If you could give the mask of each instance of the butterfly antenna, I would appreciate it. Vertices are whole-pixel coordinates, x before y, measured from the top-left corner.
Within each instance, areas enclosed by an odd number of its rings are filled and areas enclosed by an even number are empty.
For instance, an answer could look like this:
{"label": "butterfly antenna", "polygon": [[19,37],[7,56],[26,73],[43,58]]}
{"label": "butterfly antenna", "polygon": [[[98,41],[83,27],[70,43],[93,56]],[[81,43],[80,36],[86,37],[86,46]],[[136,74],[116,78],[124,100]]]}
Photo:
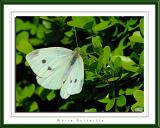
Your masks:
{"label": "butterfly antenna", "polygon": [[75,27],[74,26],[74,31],[76,42],[77,47],[78,47],[77,36]]}

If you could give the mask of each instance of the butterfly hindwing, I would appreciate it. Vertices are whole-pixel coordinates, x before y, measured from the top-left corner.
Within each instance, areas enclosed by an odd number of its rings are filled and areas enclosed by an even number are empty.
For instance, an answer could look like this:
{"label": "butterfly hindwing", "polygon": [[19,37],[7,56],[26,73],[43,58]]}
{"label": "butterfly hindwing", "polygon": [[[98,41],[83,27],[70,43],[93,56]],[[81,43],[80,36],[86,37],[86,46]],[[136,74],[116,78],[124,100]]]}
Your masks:
{"label": "butterfly hindwing", "polygon": [[79,55],[75,62],[71,67],[68,73],[68,75],[65,75],[68,77],[64,77],[63,84],[61,89],[60,94],[62,98],[66,99],[71,95],[76,94],[80,92],[81,92],[84,80],[84,68],[83,61],[80,55]]}

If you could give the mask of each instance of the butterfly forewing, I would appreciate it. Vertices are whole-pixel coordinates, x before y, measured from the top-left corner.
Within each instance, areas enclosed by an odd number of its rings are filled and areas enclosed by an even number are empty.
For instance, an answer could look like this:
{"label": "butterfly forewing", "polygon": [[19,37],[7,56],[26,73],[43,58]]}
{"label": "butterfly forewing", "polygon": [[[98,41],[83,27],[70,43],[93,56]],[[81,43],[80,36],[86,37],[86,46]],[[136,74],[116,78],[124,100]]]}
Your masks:
{"label": "butterfly forewing", "polygon": [[65,59],[68,59],[68,61],[71,56],[72,56],[73,52],[74,51],[65,48],[55,47],[53,48],[48,48],[38,49],[33,51],[26,56],[26,59],[29,64],[36,75],[40,77],[47,77],[51,75],[53,71],[63,65],[60,64],[64,64]]}

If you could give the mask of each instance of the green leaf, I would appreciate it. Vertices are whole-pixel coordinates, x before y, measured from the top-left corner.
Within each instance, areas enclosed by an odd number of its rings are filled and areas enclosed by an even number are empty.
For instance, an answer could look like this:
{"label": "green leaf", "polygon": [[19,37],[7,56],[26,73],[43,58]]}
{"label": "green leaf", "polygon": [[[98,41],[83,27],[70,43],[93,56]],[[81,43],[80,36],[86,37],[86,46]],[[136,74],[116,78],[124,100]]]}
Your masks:
{"label": "green leaf", "polygon": [[119,96],[116,102],[116,103],[118,107],[122,107],[126,105],[126,97],[124,95],[120,95],[122,96]]}
{"label": "green leaf", "polygon": [[16,53],[16,65],[20,64],[22,61],[23,57],[20,55]]}
{"label": "green leaf", "polygon": [[24,24],[23,20],[22,20],[18,18],[16,18],[16,32],[18,32],[22,30],[23,30],[23,24]]}
{"label": "green leaf", "polygon": [[135,90],[137,91],[134,91],[133,95],[136,100],[143,103],[144,99],[144,91],[140,90]]}
{"label": "green leaf", "polygon": [[114,50],[113,54],[114,56],[117,55],[123,56],[123,52],[124,48],[125,48],[127,47],[123,45],[125,40],[127,37],[126,35],[124,38],[123,37],[119,43],[118,47]]}
{"label": "green leaf", "polygon": [[51,22],[44,20],[43,19],[42,24],[48,29],[49,29],[53,26],[51,26]]}
{"label": "green leaf", "polygon": [[36,34],[39,39],[44,39],[45,35],[45,28],[41,25],[39,25],[37,29],[37,34]]}
{"label": "green leaf", "polygon": [[74,35],[73,30],[70,30],[64,33],[65,35],[66,36],[70,38],[71,37]]}
{"label": "green leaf", "polygon": [[[17,83],[16,85],[16,102],[20,103],[22,99],[21,95],[22,91],[22,89]],[[21,104],[16,104],[19,105]]]}
{"label": "green leaf", "polygon": [[95,77],[95,74],[94,73],[89,71],[85,71],[85,76],[86,78],[84,79],[89,80],[93,81]]}
{"label": "green leaf", "polygon": [[102,21],[102,22],[96,25],[91,29],[95,32],[101,31],[110,27],[114,25],[113,21],[112,23],[109,21]]}
{"label": "green leaf", "polygon": [[27,54],[33,50],[33,48],[31,44],[29,42],[29,35],[27,31],[24,31],[20,33],[16,36],[16,49],[21,52],[25,54]]}
{"label": "green leaf", "polygon": [[51,91],[47,96],[47,100],[50,101],[56,97],[56,93],[55,95],[54,91]]}
{"label": "green leaf", "polygon": [[111,81],[115,81],[119,79],[119,77],[111,77],[113,78],[109,78],[108,81],[113,82]]}
{"label": "green leaf", "polygon": [[140,31],[135,31],[131,37],[129,37],[129,39],[131,42],[144,43],[144,41],[141,35]]}
{"label": "green leaf", "polygon": [[37,110],[38,110],[38,106],[37,102],[33,101],[29,108],[29,112],[33,112]]}
{"label": "green leaf", "polygon": [[117,57],[114,62],[114,66],[115,70],[117,70],[122,67],[122,62],[120,57]]}
{"label": "green leaf", "polygon": [[[131,19],[127,21],[127,26],[126,26],[128,29],[128,31],[131,31],[137,28],[139,26],[137,25],[135,26],[136,22],[137,24],[138,19],[137,17],[136,19],[130,18]],[[133,27],[134,25],[135,27]]]}
{"label": "green leaf", "polygon": [[33,24],[28,21],[26,22],[22,22],[24,21],[19,18],[16,18],[16,32],[18,32],[22,30],[28,30],[32,29]]}
{"label": "green leaf", "polygon": [[66,36],[65,35],[61,41],[61,43],[66,45],[72,43],[72,40],[69,40],[71,39]]}
{"label": "green leaf", "polygon": [[110,100],[108,95],[102,99],[98,100],[98,102],[103,103],[108,103]]}
{"label": "green leaf", "polygon": [[97,69],[97,71],[99,74],[103,66],[103,55],[101,55],[98,60]]}
{"label": "green leaf", "polygon": [[[137,102],[136,103],[132,105],[131,110],[133,111],[137,111],[142,110],[144,107],[144,91],[140,90],[137,90],[133,92],[133,95]],[[141,112],[142,111],[140,111],[140,112]]]}
{"label": "green leaf", "polygon": [[97,58],[95,56],[91,55],[88,56],[91,57],[87,60],[87,64],[90,65],[97,61]]}
{"label": "green leaf", "polygon": [[94,49],[94,51],[98,54],[102,53],[103,49],[102,44],[101,45],[102,41],[101,38],[98,36],[94,37],[92,37],[92,42]]}
{"label": "green leaf", "polygon": [[40,86],[38,86],[35,91],[35,95],[36,94],[39,96],[41,96],[42,91],[43,93],[44,88]]}
{"label": "green leaf", "polygon": [[106,111],[110,111],[108,110],[112,109],[113,105],[114,107],[115,99],[110,99],[107,104],[105,108]]}
{"label": "green leaf", "polygon": [[126,92],[122,89],[119,90],[119,95],[122,95]]}
{"label": "green leaf", "polygon": [[37,26],[34,24],[31,25],[30,33],[31,35],[35,35],[37,32]]}
{"label": "green leaf", "polygon": [[103,50],[104,50],[103,59],[103,64],[105,68],[107,63],[108,64],[111,54],[111,51],[109,46],[105,46]]}
{"label": "green leaf", "polygon": [[29,43],[33,45],[34,46],[38,46],[43,43],[43,40],[36,38],[30,38],[29,41]]}
{"label": "green leaf", "polygon": [[135,62],[130,58],[125,56],[113,56],[112,59],[113,62],[115,62],[116,58],[118,57],[122,58],[121,59],[122,66],[125,70],[133,72],[137,72],[139,68],[140,67],[137,67]]}
{"label": "green leaf", "polygon": [[71,26],[84,29],[91,28],[93,24],[94,20],[94,18],[90,16],[72,16],[72,20],[67,22],[68,25]]}
{"label": "green leaf", "polygon": [[87,51],[88,47],[92,44],[88,44],[83,46],[82,46],[80,50],[83,56],[86,56],[88,54]]}
{"label": "green leaf", "polygon": [[134,89],[127,88],[125,92],[126,95],[133,95],[133,92],[136,90]]}
{"label": "green leaf", "polygon": [[142,65],[144,64],[144,51],[142,51],[142,53],[140,55],[139,64]]}
{"label": "green leaf", "polygon": [[26,97],[30,98],[33,94],[35,90],[35,85],[33,84],[32,84],[25,86],[25,87],[22,92],[22,94],[21,94],[23,98],[28,98]]}
{"label": "green leaf", "polygon": [[60,111],[68,110],[66,109],[70,106],[68,105],[74,104],[74,101],[70,101],[68,102],[67,102],[58,108],[59,112]]}
{"label": "green leaf", "polygon": [[97,112],[96,108],[91,108],[89,109],[85,109],[85,112]]}
{"label": "green leaf", "polygon": [[144,18],[141,18],[139,26],[140,28],[140,32],[141,30],[142,35],[144,35]]}
{"label": "green leaf", "polygon": [[26,98],[30,98],[33,94],[35,90],[35,85],[33,84],[31,84],[24,87],[26,88],[22,89],[19,85],[16,85],[16,101],[20,103],[22,103],[22,101]]}

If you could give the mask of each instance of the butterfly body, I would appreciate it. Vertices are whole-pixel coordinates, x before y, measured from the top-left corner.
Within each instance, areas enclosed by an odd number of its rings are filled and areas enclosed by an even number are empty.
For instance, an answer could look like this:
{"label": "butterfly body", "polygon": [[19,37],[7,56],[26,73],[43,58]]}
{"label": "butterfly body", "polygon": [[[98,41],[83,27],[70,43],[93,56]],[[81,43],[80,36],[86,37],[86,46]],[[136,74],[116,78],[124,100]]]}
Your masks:
{"label": "butterfly body", "polygon": [[36,78],[38,83],[39,84],[45,88],[50,89],[61,89],[60,92],[60,94],[63,99],[67,99],[70,95],[76,94],[81,92],[84,80],[84,67],[83,60],[80,55],[80,50],[81,49],[77,48],[73,51],[69,49],[60,47],[51,47],[49,48],[44,48],[35,50],[30,53],[26,56],[26,59],[33,71],[37,76]]}

